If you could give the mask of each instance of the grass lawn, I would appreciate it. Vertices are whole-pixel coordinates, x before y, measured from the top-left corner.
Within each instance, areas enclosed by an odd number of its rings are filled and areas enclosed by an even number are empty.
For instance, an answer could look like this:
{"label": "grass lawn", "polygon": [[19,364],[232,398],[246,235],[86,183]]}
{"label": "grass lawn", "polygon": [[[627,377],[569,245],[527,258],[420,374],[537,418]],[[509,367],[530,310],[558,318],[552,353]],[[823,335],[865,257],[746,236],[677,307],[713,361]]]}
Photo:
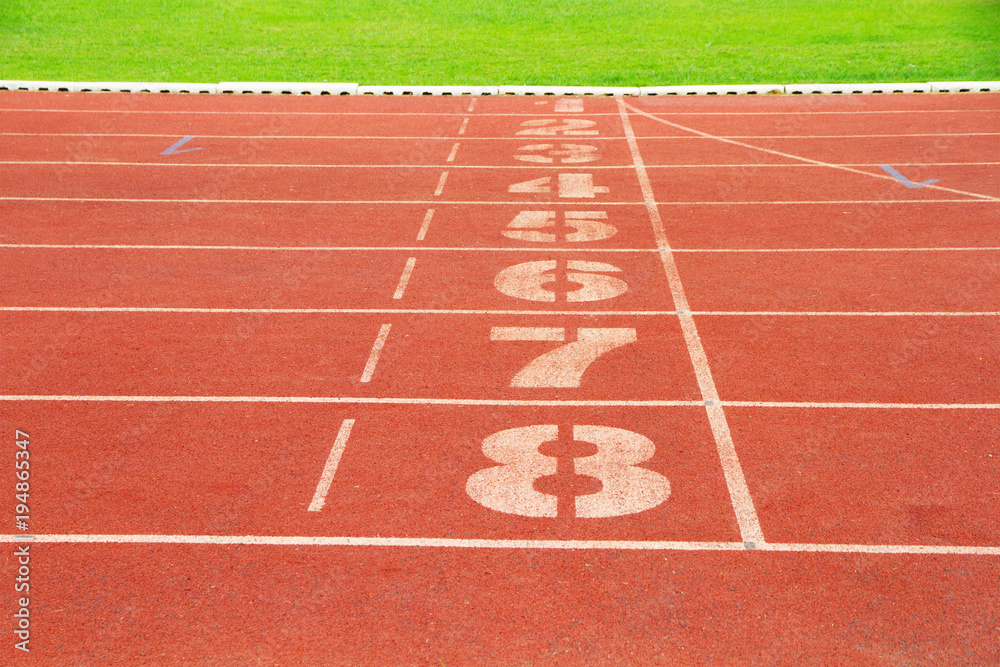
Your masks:
{"label": "grass lawn", "polygon": [[482,84],[647,85],[691,84],[983,80],[1000,80],[1000,0],[535,0],[356,0],[343,2],[292,0],[103,0],[0,0],[0,79],[119,81],[341,81],[368,84]]}

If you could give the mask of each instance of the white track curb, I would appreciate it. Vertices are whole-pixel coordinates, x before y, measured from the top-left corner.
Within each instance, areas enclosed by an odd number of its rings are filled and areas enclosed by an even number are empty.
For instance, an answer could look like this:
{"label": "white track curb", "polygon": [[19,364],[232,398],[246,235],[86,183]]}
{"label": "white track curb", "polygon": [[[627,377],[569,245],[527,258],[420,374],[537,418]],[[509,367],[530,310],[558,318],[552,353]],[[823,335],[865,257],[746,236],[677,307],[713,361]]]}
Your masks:
{"label": "white track curb", "polygon": [[408,95],[417,96],[464,95],[615,96],[748,95],[781,94],[803,95],[820,94],[859,94],[1000,92],[1000,81],[905,83],[817,84],[702,85],[646,87],[499,86],[399,86],[359,85],[354,83],[232,82],[217,83],[81,82],[0,80],[0,90],[15,90],[61,92],[98,92],[224,94],[327,95]]}

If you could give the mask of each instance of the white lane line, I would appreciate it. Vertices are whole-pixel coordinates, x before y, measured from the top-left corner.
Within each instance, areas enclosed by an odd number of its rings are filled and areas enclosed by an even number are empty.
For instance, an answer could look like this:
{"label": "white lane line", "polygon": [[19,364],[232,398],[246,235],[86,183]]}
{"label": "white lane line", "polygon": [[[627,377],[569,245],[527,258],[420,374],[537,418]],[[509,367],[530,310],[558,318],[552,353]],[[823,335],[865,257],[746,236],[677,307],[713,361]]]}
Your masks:
{"label": "white lane line", "polygon": [[446,548],[548,550],[638,550],[661,551],[737,551],[754,550],[771,552],[850,553],[902,555],[1000,556],[1000,546],[923,545],[770,543],[750,545],[739,542],[635,541],[591,540],[530,540],[504,539],[320,536],[123,534],[41,534],[37,535],[3,534],[0,538],[0,543],[28,542],[74,544],[178,544],[297,546],[312,546]]}
{"label": "white lane line", "polygon": [[[242,169],[390,169],[435,169],[500,170],[579,169],[596,170],[614,170],[631,169],[630,165],[497,165],[469,165],[401,164],[331,164],[309,163],[211,163],[189,162],[150,162],[104,161],[51,161],[29,160],[0,161],[0,165],[10,165],[27,166],[35,165],[48,166],[84,166],[189,168]],[[455,143],[447,162],[452,162],[460,145]],[[714,165],[741,168],[762,165]],[[774,165],[790,167],[809,167],[813,165]],[[880,165],[871,164],[862,166],[880,167]]]}
{"label": "white lane line", "polygon": [[[631,170],[633,165],[477,165],[394,164],[380,163],[352,164],[290,163],[212,163],[190,162],[135,162],[106,160],[100,161],[0,160],[0,165],[33,166],[113,166],[132,167],[232,169],[415,169],[434,169],[501,170],[565,170],[569,169],[604,170]],[[766,164],[758,163],[719,163],[715,164],[666,164],[646,165],[647,169],[809,169],[832,167],[865,167],[878,168],[882,166],[874,163],[836,163],[822,164],[800,163]],[[932,167],[951,166],[997,166],[1000,162],[968,161],[970,162],[910,163],[893,162],[893,166],[928,166]],[[446,162],[453,162],[461,143],[454,143]]]}
{"label": "white lane line", "polygon": [[30,306],[1,306],[0,312],[70,312],[93,313],[192,313],[219,314],[440,314],[463,315],[527,315],[550,316],[554,315],[605,316],[652,316],[675,315],[677,311],[669,310],[632,311],[612,310],[603,311],[583,310],[566,310],[448,309],[390,308],[208,308],[186,307],[116,307]]}
{"label": "white lane line", "polygon": [[[219,111],[197,110],[151,110],[95,109],[34,108],[0,108],[0,112],[49,113],[64,113],[172,115],[250,115],[269,116],[274,115],[289,116],[464,116],[474,108],[475,97],[466,113],[430,112],[382,112],[364,111],[356,112],[342,111],[338,112],[326,111],[322,112],[290,111]],[[999,109],[911,109],[907,110],[833,110],[804,112],[810,115],[869,115],[941,113],[976,113],[991,114],[1000,113]],[[699,110],[659,113],[668,116],[781,116],[788,115],[799,116],[806,115],[801,111],[709,112]],[[555,112],[519,113],[509,113],[487,112],[479,115],[488,116],[524,116],[555,115]],[[594,112],[587,115],[602,116],[617,116],[610,112]]]}
{"label": "white lane line", "polygon": [[[468,108],[466,113],[472,113],[475,108],[478,98],[474,96],[471,100]],[[505,114],[483,114],[486,115],[507,115]]]}
{"label": "white lane line", "polygon": [[[882,134],[832,134],[810,135],[714,135],[715,137],[729,139],[804,139],[808,140],[817,139],[872,138],[874,139],[889,138],[920,137],[958,137],[981,136],[993,136],[1000,135],[998,132],[943,133],[935,132],[927,133],[904,133]],[[642,140],[652,139],[661,140],[687,140],[696,141],[705,139],[707,137],[679,135],[651,135],[638,138]],[[660,116],[668,116],[673,114],[656,114]]]}
{"label": "white lane line", "polygon": [[[830,168],[884,180],[897,180],[888,174],[879,174],[816,160],[792,154],[765,148],[729,139],[724,139],[714,135],[668,121],[646,112],[622,101],[621,104],[641,115],[660,123],[698,135],[708,139],[712,139],[726,143],[766,153]],[[954,193],[987,200],[1000,201],[998,197],[934,185],[927,185],[923,187],[939,191]]]}
{"label": "white lane line", "polygon": [[617,102],[620,116],[648,213],[673,301],[677,311],[686,344],[704,402],[709,422],[713,433],[730,496],[744,542],[763,543],[764,538],[756,511],[732,438],[710,369],[707,358],[695,325],[654,196],[651,184],[638,149],[637,141],[622,98],[618,97]]}
{"label": "white lane line", "polygon": [[[391,141],[402,140],[453,141],[453,137],[436,135],[412,136],[378,135],[283,135],[279,134],[255,135],[214,135],[198,134],[199,138],[205,139],[318,140],[356,140],[369,142],[375,140],[386,140]],[[972,132],[968,133],[923,133],[877,134],[805,135],[713,135],[713,138],[730,139],[803,139],[807,140],[820,139],[866,138],[941,137],[999,136],[1000,132]],[[0,132],[0,136],[55,137],[116,137],[161,138],[178,137],[177,133],[164,134],[156,133],[23,132]],[[701,141],[707,137],[681,135],[647,135],[639,138],[644,141],[653,140]],[[489,142],[524,142],[523,137],[511,137],[478,136],[465,138],[469,140]],[[592,136],[587,141],[608,141],[619,140],[623,138],[619,136]],[[527,114],[533,117],[550,115],[552,114]]]}
{"label": "white lane line", "polygon": [[788,408],[827,409],[890,409],[919,410],[991,410],[1000,409],[1000,404],[993,403],[967,404],[945,403],[888,403],[866,402],[787,402],[765,401],[738,401],[726,400],[721,403],[728,407]]}
{"label": "white lane line", "polygon": [[[551,247],[541,246],[529,247],[429,246],[252,246],[230,245],[203,245],[103,244],[0,243],[0,249],[88,249],[111,250],[199,250],[222,251],[327,251],[331,252],[358,251],[425,251],[480,252],[570,252],[593,253],[635,253],[648,254],[661,252],[656,248],[619,248]],[[1000,246],[964,247],[922,247],[832,248],[672,248],[673,253],[701,253],[708,254],[731,253],[843,253],[856,252],[866,253],[933,252],[1000,252]],[[432,217],[434,209],[429,209],[424,222],[429,226],[428,219]],[[423,236],[418,232],[417,240],[423,240]],[[426,232],[422,226],[420,231]]]}
{"label": "white lane line", "polygon": [[459,136],[464,135],[466,131],[469,122],[469,118],[467,117],[465,118],[464,118],[458,133]]}
{"label": "white lane line", "polygon": [[1000,317],[1000,311],[688,311],[684,313],[677,311],[586,311],[540,310],[436,309],[324,308],[223,308],[185,307],[73,306],[0,306],[0,312],[107,312],[144,313],[295,314],[474,314],[495,315],[499,314],[560,315],[680,315],[753,317],[766,316],[810,317],[836,316],[842,317]]}
{"label": "white lane line", "polygon": [[412,257],[407,260],[394,294],[392,298],[397,300],[402,299],[415,265],[416,258]]}
{"label": "white lane line", "polygon": [[[677,400],[558,400],[456,399],[415,397],[258,396],[117,395],[0,395],[0,402],[64,402],[232,403],[353,404],[487,406],[548,407],[705,407],[705,401]],[[1000,403],[923,403],[829,402],[727,401],[718,401],[718,404],[727,407],[826,409],[943,410],[1000,410]]]}
{"label": "white lane line", "polygon": [[425,238],[432,220],[435,210],[431,208],[427,210],[416,238],[417,241],[423,241]]}
{"label": "white lane line", "polygon": [[318,512],[324,507],[325,500],[348,440],[352,428],[355,423],[355,419],[345,419],[342,423],[323,470],[312,500],[307,511]]}
{"label": "white lane line", "polygon": [[819,253],[828,252],[832,253],[841,252],[954,252],[977,251],[995,252],[1000,251],[1000,247],[989,246],[977,247],[943,247],[895,247],[859,248],[765,248],[703,248],[673,249],[673,253]]}
{"label": "white lane line", "polygon": [[[276,200],[242,199],[127,198],[7,196],[0,196],[0,201],[74,202],[95,203],[220,204],[258,205],[267,204],[290,205],[414,205],[437,204],[441,200]],[[861,205],[874,204],[884,207],[895,204],[934,204],[945,203],[968,204],[996,204],[1000,199],[967,199],[860,200],[791,200],[725,201],[656,201],[658,206],[750,206],[791,205]],[[516,201],[512,200],[496,201],[456,201],[445,202],[450,205],[497,206],[539,206],[539,201]],[[627,201],[602,201],[601,206],[645,206],[643,202]],[[580,206],[579,202],[554,200],[545,202],[544,206]]]}
{"label": "white lane line", "polygon": [[80,402],[215,403],[266,403],[311,404],[362,404],[417,405],[479,406],[502,407],[658,407],[704,407],[704,401],[666,400],[572,400],[456,399],[409,397],[381,397],[277,396],[209,396],[147,395],[143,396],[111,395],[0,395],[0,401],[21,402]]}
{"label": "white lane line", "polygon": [[449,171],[443,171],[440,177],[435,190],[434,196],[439,196],[442,194],[448,175]]}
{"label": "white lane line", "polygon": [[1000,312],[996,311],[691,311],[691,315],[720,316],[745,316],[749,317],[766,316],[791,316],[814,317],[832,316],[851,317],[993,317],[1000,316]]}
{"label": "white lane line", "polygon": [[360,379],[360,383],[367,383],[371,380],[378,362],[380,355],[390,331],[391,324],[383,324],[371,349],[370,355],[368,359],[362,375]]}

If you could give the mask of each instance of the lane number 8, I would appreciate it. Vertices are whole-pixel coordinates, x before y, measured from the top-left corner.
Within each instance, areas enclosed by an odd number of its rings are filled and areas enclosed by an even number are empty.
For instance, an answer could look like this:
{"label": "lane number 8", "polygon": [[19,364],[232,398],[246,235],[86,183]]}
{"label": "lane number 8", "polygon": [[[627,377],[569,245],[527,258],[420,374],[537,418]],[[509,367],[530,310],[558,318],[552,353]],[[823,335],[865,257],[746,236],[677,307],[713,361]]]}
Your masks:
{"label": "lane number 8", "polygon": [[[670,493],[670,482],[659,473],[636,465],[652,458],[655,452],[655,444],[643,435],[619,428],[591,425],[574,425],[573,440],[589,442],[598,448],[595,454],[573,460],[576,474],[594,477],[602,483],[600,492],[575,497],[575,513],[577,518],[599,518],[621,516],[641,512],[658,506],[668,498]],[[530,517],[557,517],[558,497],[537,491],[534,487],[535,480],[557,473],[557,458],[542,454],[539,450],[542,444],[558,439],[558,425],[535,425],[504,430],[493,434],[484,440],[482,451],[488,458],[501,464],[475,472],[467,481],[466,492],[476,502],[495,511]]]}

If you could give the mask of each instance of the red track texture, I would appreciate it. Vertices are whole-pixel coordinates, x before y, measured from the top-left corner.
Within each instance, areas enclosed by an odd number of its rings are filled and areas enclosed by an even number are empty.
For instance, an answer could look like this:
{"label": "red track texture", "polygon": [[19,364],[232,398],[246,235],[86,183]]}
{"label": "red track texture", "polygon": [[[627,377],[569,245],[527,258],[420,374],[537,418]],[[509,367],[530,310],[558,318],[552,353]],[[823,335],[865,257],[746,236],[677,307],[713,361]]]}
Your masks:
{"label": "red track texture", "polygon": [[[2,664],[425,665],[998,664],[1000,549],[1000,167],[993,149],[1000,134],[1000,95],[687,98],[414,98],[106,95],[4,92],[0,102],[0,458],[2,541]],[[14,478],[30,462],[28,485]]]}

